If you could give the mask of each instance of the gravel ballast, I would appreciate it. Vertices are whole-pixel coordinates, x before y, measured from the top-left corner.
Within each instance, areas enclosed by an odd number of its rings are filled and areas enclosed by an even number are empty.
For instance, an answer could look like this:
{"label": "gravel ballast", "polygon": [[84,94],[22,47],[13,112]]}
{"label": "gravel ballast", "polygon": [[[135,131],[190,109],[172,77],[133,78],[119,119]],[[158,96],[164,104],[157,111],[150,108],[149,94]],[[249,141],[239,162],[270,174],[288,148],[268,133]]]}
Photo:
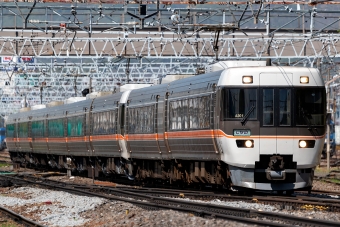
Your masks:
{"label": "gravel ballast", "polygon": [[[22,187],[18,188],[1,188],[0,205],[4,206],[17,212],[24,216],[44,225],[51,226],[89,226],[93,227],[98,226],[104,227],[119,226],[207,226],[246,226],[248,225],[223,220],[197,217],[190,213],[183,213],[171,210],[146,210],[129,203],[117,201],[110,201],[102,198],[74,195],[66,192],[49,190],[39,188]],[[266,211],[284,213],[314,219],[326,219],[332,221],[340,221],[340,217],[339,213],[309,210],[305,211],[287,210],[281,210],[274,206],[238,201],[226,202],[215,199],[207,202],[214,204]],[[90,180],[77,177],[71,181],[88,181]],[[69,181],[70,179],[66,177],[57,177],[62,181]],[[324,183],[317,183],[318,186],[324,187]]]}
{"label": "gravel ballast", "polygon": [[[25,217],[47,226],[102,227],[123,226],[121,227],[144,226],[176,226],[190,227],[207,226],[211,227],[226,226],[235,227],[248,225],[236,222],[210,218],[208,217],[204,218],[195,216],[191,213],[184,213],[171,210],[147,210],[129,203],[118,201],[110,201],[100,198],[74,195],[66,192],[48,190],[46,189],[26,187],[17,188],[11,187],[0,188],[0,205],[19,213]],[[282,210],[274,206],[238,201],[226,202],[218,200],[213,200],[209,203],[266,211],[277,212],[295,215],[301,217],[307,217],[313,219],[323,219],[340,222],[340,214],[338,213],[313,210],[298,211],[294,210]],[[79,177],[55,176],[47,178],[60,181],[67,183],[86,184],[93,184],[92,179]],[[323,182],[322,180],[314,180],[313,185],[313,189],[319,190],[340,191],[340,185]],[[1,170],[8,171],[12,170],[9,166]],[[26,172],[28,169],[22,169],[17,172]]]}
{"label": "gravel ballast", "polygon": [[3,191],[0,197],[0,204],[3,206],[8,207],[20,212],[23,216],[31,218],[39,223],[47,224],[49,226],[80,226],[89,221],[88,219],[81,217],[82,212],[93,210],[98,206],[104,203],[105,199],[94,197],[80,196],[71,194],[66,192],[49,190],[37,188],[23,187],[19,188],[15,188],[5,193]]}

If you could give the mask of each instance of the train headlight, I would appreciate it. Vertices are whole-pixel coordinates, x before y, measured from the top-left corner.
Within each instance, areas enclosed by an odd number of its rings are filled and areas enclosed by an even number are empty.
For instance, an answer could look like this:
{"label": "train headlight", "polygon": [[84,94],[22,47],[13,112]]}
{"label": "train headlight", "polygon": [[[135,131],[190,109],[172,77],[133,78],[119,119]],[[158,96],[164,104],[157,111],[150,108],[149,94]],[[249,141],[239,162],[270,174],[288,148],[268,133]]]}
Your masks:
{"label": "train headlight", "polygon": [[300,83],[304,84],[308,84],[309,82],[309,77],[307,76],[301,76],[300,79]]}
{"label": "train headlight", "polygon": [[314,148],[315,144],[315,140],[299,140],[299,148]]}
{"label": "train headlight", "polygon": [[236,140],[236,144],[238,148],[253,148],[254,146],[254,141],[249,139],[247,140]]}
{"label": "train headlight", "polygon": [[242,83],[245,84],[249,84],[253,83],[253,76],[243,76],[242,79]]}
{"label": "train headlight", "polygon": [[300,140],[299,143],[299,147],[301,148],[305,148],[307,145],[306,141],[302,140]]}
{"label": "train headlight", "polygon": [[248,149],[249,148],[253,147],[253,142],[251,140],[247,140],[245,143],[245,145]]}

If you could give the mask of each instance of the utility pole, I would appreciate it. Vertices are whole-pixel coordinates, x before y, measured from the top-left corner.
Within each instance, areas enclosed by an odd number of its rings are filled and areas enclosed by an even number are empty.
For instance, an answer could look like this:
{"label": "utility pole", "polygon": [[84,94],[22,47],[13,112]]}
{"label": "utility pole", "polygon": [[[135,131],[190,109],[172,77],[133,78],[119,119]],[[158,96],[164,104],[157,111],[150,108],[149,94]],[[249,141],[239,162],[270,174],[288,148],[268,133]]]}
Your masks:
{"label": "utility pole", "polygon": [[[327,137],[326,141],[327,145],[326,144],[327,162],[327,168],[328,174],[330,171],[330,121],[332,117],[332,113],[330,110],[330,84],[340,78],[340,75],[336,76],[331,79],[330,78],[330,69],[328,69],[328,77],[329,79],[325,84],[327,95],[327,113],[328,117],[327,126]],[[334,93],[333,94],[334,96]]]}
{"label": "utility pole", "polygon": [[[327,164],[327,171],[329,174],[330,170],[330,126],[331,116],[329,116],[330,112],[330,87],[328,83],[326,90],[327,89],[327,123],[327,135],[326,146]],[[328,69],[328,77],[330,80],[330,69]]]}
{"label": "utility pole", "polygon": [[50,87],[52,86],[47,86],[45,81],[43,82],[42,82],[40,86],[35,86],[33,87],[38,87],[40,91],[40,102],[42,105],[43,95],[43,91],[45,87]]}

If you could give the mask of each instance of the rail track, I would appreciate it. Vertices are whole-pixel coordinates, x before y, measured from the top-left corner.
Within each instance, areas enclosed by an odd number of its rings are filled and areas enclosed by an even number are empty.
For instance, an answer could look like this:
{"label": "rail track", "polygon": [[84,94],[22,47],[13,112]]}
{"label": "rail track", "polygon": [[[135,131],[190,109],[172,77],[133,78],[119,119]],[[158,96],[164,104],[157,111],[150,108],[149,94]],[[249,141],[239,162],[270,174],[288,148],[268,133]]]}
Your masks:
{"label": "rail track", "polygon": [[[43,227],[45,226],[38,223],[24,217],[17,213],[2,206],[0,206],[0,212],[1,214],[6,216],[10,218],[16,222],[17,224],[21,224],[27,227]],[[3,224],[2,226],[4,226]]]}
{"label": "rail track", "polygon": [[331,211],[339,209],[339,203],[331,201],[324,202],[312,201],[312,198],[287,198],[270,197],[260,196],[254,197],[225,195],[206,192],[200,192],[190,191],[183,194],[178,191],[159,189],[151,189],[130,188],[129,191],[126,187],[118,188],[103,186],[68,183],[45,179],[45,178],[28,175],[15,176],[3,175],[0,178],[9,180],[16,184],[21,184],[38,185],[52,189],[61,190],[83,195],[100,197],[112,200],[117,200],[132,203],[143,208],[152,210],[159,209],[170,209],[194,214],[198,216],[226,219],[255,225],[268,226],[290,226],[294,225],[305,226],[339,226],[338,222],[305,218],[282,214],[280,213],[268,212],[251,209],[238,208],[226,206],[216,205],[208,203],[196,202],[174,198],[175,196],[180,198],[192,196],[192,198],[211,199],[212,197],[233,200],[238,200],[268,203],[281,200],[287,206],[291,206],[296,200],[300,201],[298,206],[302,206],[302,204],[313,204],[313,206],[331,206],[333,209],[324,209]]}
{"label": "rail track", "polygon": [[0,152],[0,162],[3,163],[10,163],[12,162],[10,158],[10,156],[7,150],[3,150],[1,151]]}
{"label": "rail track", "polygon": [[[274,205],[279,206],[280,209],[297,210],[309,210],[311,209],[336,212],[340,212],[340,203],[339,199],[331,197],[327,198],[323,197],[323,198],[312,197],[307,194],[299,194],[292,196],[274,196],[262,195],[242,196],[222,193],[206,192],[191,191],[177,190],[179,191],[156,189],[132,188],[119,188],[123,190],[136,193],[141,193],[150,195],[155,196],[163,196],[179,198],[186,198],[204,200],[211,200],[216,199],[227,202],[228,201],[243,201],[253,203],[257,203]],[[321,194],[324,191],[320,191]]]}
{"label": "rail track", "polygon": [[314,194],[323,194],[333,196],[340,196],[340,192],[334,191],[318,190],[311,190],[311,193]]}

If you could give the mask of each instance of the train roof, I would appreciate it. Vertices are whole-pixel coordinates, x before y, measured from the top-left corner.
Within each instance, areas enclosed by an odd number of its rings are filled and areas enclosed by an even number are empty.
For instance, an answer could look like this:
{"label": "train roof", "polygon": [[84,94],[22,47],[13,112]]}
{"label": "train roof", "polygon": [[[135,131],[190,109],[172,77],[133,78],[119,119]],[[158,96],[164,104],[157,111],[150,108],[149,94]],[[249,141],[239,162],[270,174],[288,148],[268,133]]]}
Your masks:
{"label": "train roof", "polygon": [[260,84],[264,86],[302,86],[300,82],[300,76],[309,76],[309,83],[302,85],[305,86],[324,86],[324,82],[317,68],[302,67],[282,66],[251,66],[249,67],[234,67],[224,70],[222,74],[218,83],[219,86],[229,85],[231,84],[239,86],[241,85],[244,86],[242,82],[241,76],[253,76],[253,83],[246,86],[259,86]]}
{"label": "train roof", "polygon": [[31,120],[37,120],[47,115],[53,119],[53,115],[60,116],[67,111],[68,116],[84,110],[93,104],[95,111],[102,110],[116,104],[122,98],[131,105],[147,101],[153,102],[153,99],[163,99],[167,93],[171,99],[184,94],[188,95],[193,94],[209,92],[213,91],[213,84],[222,86],[227,85],[244,85],[239,78],[244,75],[252,75],[254,78],[254,85],[258,86],[261,79],[261,85],[276,85],[283,86],[299,84],[299,80],[300,76],[310,76],[310,82],[308,86],[324,86],[324,82],[318,70],[314,68],[302,67],[280,66],[241,66],[239,67],[232,67],[222,70],[173,81],[169,83],[127,91],[94,98],[85,100],[70,104],[59,105],[36,110],[30,110],[11,115],[7,119],[8,122],[21,118],[24,119],[30,117]]}

